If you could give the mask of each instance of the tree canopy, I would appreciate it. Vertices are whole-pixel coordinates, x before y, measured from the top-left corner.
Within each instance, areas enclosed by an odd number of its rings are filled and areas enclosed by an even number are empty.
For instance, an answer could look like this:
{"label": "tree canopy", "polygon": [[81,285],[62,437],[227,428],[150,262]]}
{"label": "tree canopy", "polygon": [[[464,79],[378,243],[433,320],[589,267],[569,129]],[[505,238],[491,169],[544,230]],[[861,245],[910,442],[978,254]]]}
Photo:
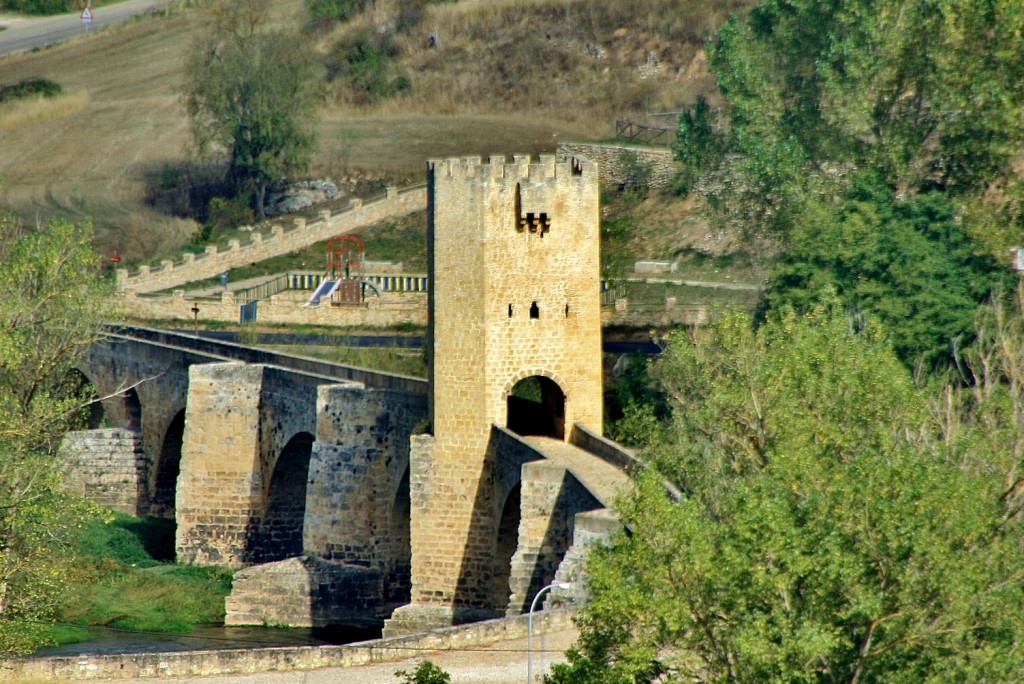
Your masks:
{"label": "tree canopy", "polygon": [[216,147],[226,151],[228,159],[228,177],[239,193],[251,190],[253,207],[259,219],[263,218],[265,193],[269,184],[283,176],[304,170],[308,165],[315,140],[313,124],[317,117],[316,106],[321,80],[317,63],[307,48],[307,41],[296,31],[280,28],[268,28],[267,4],[256,0],[224,1],[211,10],[211,28],[192,48],[187,58],[183,95],[192,123],[193,133],[202,150]]}
{"label": "tree canopy", "polygon": [[[749,317],[727,314],[706,336],[675,332],[656,371],[673,407],[671,429],[647,453],[651,468],[617,507],[626,529],[609,548],[595,550],[589,565],[591,600],[582,615],[580,645],[549,679],[553,682],[850,682],[1009,681],[1024,667],[1020,644],[1024,603],[1024,566],[1019,501],[1019,457],[1004,445],[993,455],[969,427],[975,419],[917,388],[878,330],[858,328],[835,303],[806,315],[780,314],[754,331]],[[666,495],[666,479],[683,494],[677,503]],[[958,433],[938,426],[959,423]]]}
{"label": "tree canopy", "polygon": [[[827,199],[835,184],[851,171],[871,169],[893,190],[912,191],[932,186],[963,196],[1013,177],[1011,161],[1024,144],[1024,44],[1024,6],[1011,0],[764,0],[744,18],[731,18],[709,43],[709,61],[727,105],[729,152],[726,164],[706,187],[720,217],[758,222],[757,229],[784,235],[812,202]],[[691,134],[682,128],[684,147]]]}
{"label": "tree canopy", "polygon": [[946,364],[958,337],[969,336],[969,322],[999,282],[1024,229],[1024,183],[1012,166],[1024,143],[1024,4],[1003,0],[763,0],[745,16],[731,18],[708,43],[709,62],[726,103],[718,113],[701,101],[681,118],[675,152],[682,166],[680,190],[700,190],[711,221],[742,235],[751,254],[782,254],[768,283],[764,306],[789,305],[806,312],[825,288],[837,293],[847,306],[884,322],[906,364]]}
{"label": "tree canopy", "polygon": [[795,228],[769,279],[764,301],[768,308],[791,306],[801,312],[810,310],[825,296],[836,293],[851,309],[869,313],[885,327],[900,358],[910,367],[922,361],[929,368],[951,363],[956,347],[972,341],[975,313],[1011,275],[989,255],[983,254],[957,218],[954,205],[948,194],[933,190],[901,199],[874,174],[862,173],[853,178],[836,212],[822,216],[815,224]]}
{"label": "tree canopy", "polygon": [[63,486],[64,468],[56,452],[60,439],[79,420],[92,398],[83,395],[81,379],[74,369],[83,352],[96,340],[109,302],[110,282],[99,275],[100,258],[90,249],[91,227],[56,220],[37,230],[23,231],[13,218],[0,215],[0,656],[28,652],[39,646],[44,637],[44,620],[51,617],[72,561],[64,545],[68,528],[81,524],[90,509]]}

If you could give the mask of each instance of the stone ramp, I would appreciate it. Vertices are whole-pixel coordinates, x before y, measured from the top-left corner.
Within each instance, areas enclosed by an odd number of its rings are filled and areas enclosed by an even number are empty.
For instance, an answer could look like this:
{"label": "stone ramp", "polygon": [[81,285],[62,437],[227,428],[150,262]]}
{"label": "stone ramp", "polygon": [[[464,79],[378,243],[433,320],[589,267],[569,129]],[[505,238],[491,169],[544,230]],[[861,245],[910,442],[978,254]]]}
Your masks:
{"label": "stone ramp", "polygon": [[620,468],[607,462],[583,449],[555,438],[534,436],[524,436],[520,438],[551,462],[563,466],[604,506],[610,508],[616,496],[631,486],[630,476]]}

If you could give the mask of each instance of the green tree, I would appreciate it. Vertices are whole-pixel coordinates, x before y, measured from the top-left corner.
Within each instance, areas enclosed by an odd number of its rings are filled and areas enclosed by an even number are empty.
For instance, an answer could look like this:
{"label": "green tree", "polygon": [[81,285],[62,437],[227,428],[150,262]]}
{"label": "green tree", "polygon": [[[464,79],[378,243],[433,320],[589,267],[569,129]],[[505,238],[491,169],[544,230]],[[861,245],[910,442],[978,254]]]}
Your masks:
{"label": "green tree", "polygon": [[788,248],[779,259],[770,278],[764,304],[769,308],[792,306],[802,313],[811,310],[827,293],[835,293],[852,310],[875,317],[888,332],[897,353],[909,367],[923,361],[929,367],[952,362],[954,345],[972,339],[975,314],[1009,275],[992,257],[978,253],[978,247],[965,231],[947,194],[935,190],[900,199],[875,174],[863,173],[854,178],[836,213],[811,226],[800,226],[793,230]]}
{"label": "green tree", "polygon": [[686,197],[694,188],[697,181],[703,172],[721,162],[725,150],[726,142],[725,137],[716,125],[715,114],[705,98],[701,95],[697,100],[693,109],[685,112],[680,117],[676,141],[673,145],[674,155],[680,166],[677,182],[677,190],[681,196]]}
{"label": "green tree", "polygon": [[89,508],[63,488],[63,465],[56,453],[60,438],[80,417],[92,398],[84,396],[74,368],[84,351],[97,339],[110,296],[110,283],[99,275],[100,258],[90,249],[91,227],[56,220],[39,230],[23,232],[11,217],[0,217],[0,655],[30,652],[44,640],[44,621],[51,618],[72,561],[65,544],[69,530],[88,516]]}
{"label": "green tree", "polygon": [[[1005,497],[1007,476],[1021,463],[991,462],[935,429],[927,400],[877,331],[853,326],[835,304],[803,315],[780,315],[754,331],[747,317],[728,314],[707,333],[674,333],[658,372],[673,404],[672,435],[648,453],[651,468],[617,507],[627,530],[610,547],[596,550],[589,564],[591,599],[581,618],[581,645],[553,672],[550,682],[882,682],[1009,681],[1018,677],[1024,662],[1020,646],[1024,601],[1021,520]],[[667,497],[663,479],[682,492],[679,502]]]}
{"label": "green tree", "polygon": [[850,171],[872,169],[894,190],[912,192],[931,186],[959,195],[968,195],[1013,178],[1011,161],[1024,142],[1024,101],[1016,94],[1024,77],[1024,51],[1019,48],[1024,26],[1024,6],[1013,0],[764,0],[745,17],[729,20],[708,45],[709,62],[728,105],[728,156],[705,181],[705,191],[718,220],[783,236],[821,201],[826,203]]}
{"label": "green tree", "polygon": [[228,159],[228,178],[238,193],[252,192],[252,204],[259,220],[264,219],[264,201],[268,185],[283,176],[301,171],[308,167],[315,140],[313,125],[317,117],[316,106],[321,84],[320,70],[307,47],[308,41],[295,31],[266,27],[271,20],[267,13],[267,4],[258,0],[220,1],[211,11],[211,28],[192,48],[187,58],[183,95],[192,124],[193,134],[202,151],[214,147],[226,151]]}

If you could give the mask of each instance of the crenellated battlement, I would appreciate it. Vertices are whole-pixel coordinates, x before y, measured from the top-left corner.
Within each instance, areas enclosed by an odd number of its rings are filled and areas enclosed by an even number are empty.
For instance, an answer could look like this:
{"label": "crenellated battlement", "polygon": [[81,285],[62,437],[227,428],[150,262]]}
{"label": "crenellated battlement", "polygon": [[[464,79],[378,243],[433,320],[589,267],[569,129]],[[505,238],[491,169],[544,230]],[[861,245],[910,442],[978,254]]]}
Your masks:
{"label": "crenellated battlement", "polygon": [[584,158],[575,157],[559,162],[554,155],[542,154],[536,159],[528,155],[513,155],[511,161],[505,156],[493,156],[484,161],[479,157],[448,158],[441,160],[428,160],[428,167],[436,180],[449,179],[456,182],[473,178],[515,182],[546,183],[552,180],[577,180],[584,177],[597,176],[597,165]]}

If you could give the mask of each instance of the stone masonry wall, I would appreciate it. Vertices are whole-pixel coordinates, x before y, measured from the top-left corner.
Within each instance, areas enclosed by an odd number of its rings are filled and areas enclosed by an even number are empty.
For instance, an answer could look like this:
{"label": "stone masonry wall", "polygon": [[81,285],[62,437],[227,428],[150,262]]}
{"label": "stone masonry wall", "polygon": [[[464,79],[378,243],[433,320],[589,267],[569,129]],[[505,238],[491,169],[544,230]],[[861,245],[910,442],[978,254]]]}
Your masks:
{"label": "stone masonry wall", "polygon": [[258,519],[258,530],[248,543],[246,562],[261,562],[274,561],[301,554],[303,549],[304,517],[307,494],[310,455],[316,429],[317,416],[316,407],[319,387],[330,380],[321,376],[299,373],[273,366],[266,366],[264,370],[260,403],[258,476],[261,486],[259,499],[254,502],[254,514]]}
{"label": "stone masonry wall", "polygon": [[148,505],[147,483],[151,464],[143,451],[140,434],[136,431],[117,428],[107,428],[84,431],[68,432],[61,445],[60,452],[65,460],[72,485],[76,490],[98,505],[132,515],[146,515]]}
{"label": "stone masonry wall", "polygon": [[[622,529],[622,525],[615,512],[606,508],[577,513],[573,523],[573,542],[563,558],[555,574],[554,582],[569,584],[571,588],[562,591],[574,600],[577,605],[582,605],[587,599],[586,559],[594,545],[608,545],[613,541],[616,534]],[[546,600],[543,607],[548,608],[550,604]]]}
{"label": "stone masonry wall", "polygon": [[[144,344],[110,333],[92,346],[81,367],[82,372],[92,381],[98,395],[108,397],[103,402],[105,419],[112,425],[140,431],[143,451],[149,463],[147,488],[149,511],[145,510],[141,495],[139,509],[143,514],[158,515],[168,512],[156,497],[158,475],[161,471],[161,461],[174,460],[178,446],[171,432],[174,425],[180,426],[185,410],[189,379],[189,365],[224,361],[214,353],[177,348],[162,344]],[[173,496],[169,504],[173,507]]]}
{"label": "stone masonry wall", "polygon": [[178,562],[204,565],[214,564],[238,567],[245,563],[248,536],[251,532],[261,491],[259,429],[263,366],[236,363],[191,366],[186,419],[187,428],[182,448],[181,471],[178,481],[176,514],[177,520],[176,551]]}
{"label": "stone masonry wall", "polygon": [[574,518],[579,513],[600,508],[600,504],[564,467],[543,461],[526,463],[523,468],[519,543],[511,564],[509,616],[529,611],[531,601],[540,589],[552,582],[561,561],[572,542]]}
{"label": "stone masonry wall", "polygon": [[[385,327],[403,324],[425,325],[427,316],[426,293],[385,293],[379,298],[370,296],[363,305],[345,306],[333,306],[326,302],[313,306],[306,306],[304,302],[287,299],[276,296],[260,301],[257,306],[257,321],[262,323],[325,325],[361,327]],[[231,292],[225,292],[217,299],[197,299],[186,297],[185,291],[180,290],[169,296],[140,296],[133,292],[125,292],[118,300],[119,309],[123,316],[147,319],[168,319],[191,322],[195,320],[192,307],[199,307],[198,322],[219,321],[238,323],[240,316],[240,304]]]}
{"label": "stone masonry wall", "polygon": [[[86,681],[212,677],[220,675],[250,675],[256,672],[301,672],[330,667],[349,667],[371,663],[390,662],[416,657],[427,657],[432,652],[487,646],[501,640],[525,638],[530,621],[527,615],[432,630],[428,632],[339,646],[313,646],[178,652],[174,653],[139,653],[108,655],[84,655],[6,660],[0,670],[0,681]],[[573,613],[571,609],[540,612],[532,617],[534,636],[571,628]]]}
{"label": "stone masonry wall", "polygon": [[426,205],[426,190],[422,187],[413,187],[400,191],[396,188],[388,188],[385,198],[364,204],[359,200],[353,200],[348,209],[339,213],[322,212],[319,219],[308,223],[303,219],[295,219],[292,229],[287,231],[281,226],[273,226],[268,236],[255,231],[248,244],[243,245],[238,241],[231,241],[228,250],[221,252],[214,246],[209,246],[203,255],[185,254],[179,263],[169,259],[163,261],[159,269],[142,266],[133,275],[126,269],[119,269],[117,273],[118,291],[152,292],[172,288],[186,283],[215,277],[233,268],[261,261],[294,251],[337,235],[348,233],[359,227],[424,209]]}
{"label": "stone masonry wall", "polygon": [[542,156],[538,162],[522,156],[507,160],[452,159],[428,163],[428,236],[432,340],[432,444],[414,444],[411,473],[413,576],[412,604],[392,617],[397,626],[404,612],[428,613],[431,605],[439,619],[495,608],[492,587],[496,525],[493,463],[486,459],[492,424],[507,425],[507,397],[518,380],[533,376],[549,377],[565,394],[563,424],[581,423],[600,431],[602,418],[598,179],[596,166],[582,159],[558,164],[553,156]]}
{"label": "stone masonry wall", "polygon": [[348,562],[375,569],[385,574],[385,593],[389,600],[408,600],[410,552],[409,545],[408,477],[410,438],[413,428],[426,417],[427,399],[421,394],[333,385],[320,387],[317,403],[319,410],[316,438],[310,464],[306,512],[304,546],[306,552],[331,560]]}
{"label": "stone masonry wall", "polygon": [[637,163],[645,165],[649,168],[651,173],[649,183],[652,188],[672,187],[676,172],[673,152],[670,148],[646,147],[591,143],[573,143],[565,142],[558,144],[556,155],[560,162],[576,157],[585,158],[597,164],[600,170],[600,182],[603,187],[615,187],[623,185],[626,175],[625,170],[629,164]]}
{"label": "stone masonry wall", "polygon": [[225,625],[287,625],[291,627],[319,627],[333,625],[378,626],[382,617],[379,613],[383,605],[382,573],[378,570],[332,562],[313,557],[303,556],[246,568],[235,573],[231,593],[226,600]]}

